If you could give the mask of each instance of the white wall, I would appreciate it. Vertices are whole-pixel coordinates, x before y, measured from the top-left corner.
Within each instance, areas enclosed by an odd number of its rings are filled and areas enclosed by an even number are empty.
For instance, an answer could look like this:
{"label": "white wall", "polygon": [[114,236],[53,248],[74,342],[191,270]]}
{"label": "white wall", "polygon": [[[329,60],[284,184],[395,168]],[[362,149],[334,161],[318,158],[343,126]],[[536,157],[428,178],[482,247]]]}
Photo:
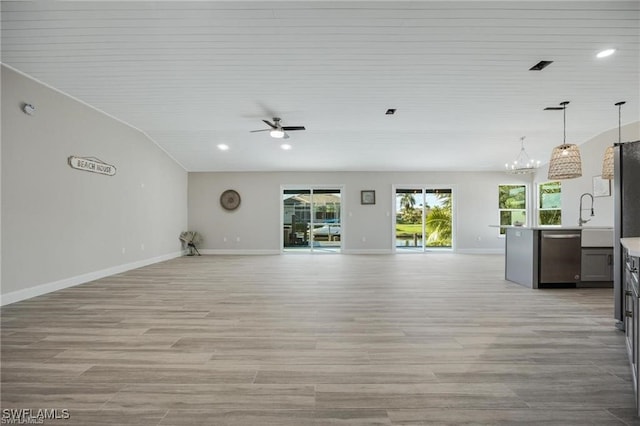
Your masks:
{"label": "white wall", "polygon": [[[144,134],[90,107],[3,66],[2,71],[2,235],[2,304],[8,303],[106,275],[175,256],[180,254],[179,234],[187,226],[187,173]],[[66,162],[69,155],[98,158],[117,167],[117,174],[112,177],[72,169]],[[36,112],[33,116],[26,115],[21,108],[24,102],[36,105]]]}
{"label": "white wall", "polygon": [[[498,184],[530,183],[531,176],[508,175],[502,172],[478,173],[414,172],[351,172],[311,173],[290,172],[272,173],[189,173],[189,229],[202,233],[204,240],[201,246],[206,252],[217,253],[274,253],[280,251],[281,238],[280,215],[281,186],[291,184],[306,186],[329,186],[344,185],[343,200],[343,252],[391,252],[393,244],[392,232],[394,196],[391,185],[423,184],[428,185],[451,185],[454,189],[454,200],[457,218],[456,229],[456,250],[462,252],[501,252],[504,248],[504,240],[498,237],[498,229],[488,227],[498,223]],[[219,203],[219,196],[225,189],[235,189],[241,194],[242,202],[238,210],[230,212],[223,210]],[[376,205],[360,205],[360,190],[376,190]]]}
{"label": "white wall", "polygon": [[[0,295],[4,304],[178,255],[180,248],[177,235],[187,228],[201,232],[204,238],[202,248],[214,253],[275,253],[280,251],[281,238],[280,215],[281,186],[290,184],[304,186],[340,185],[344,187],[343,248],[345,252],[388,252],[392,250],[393,185],[450,186],[454,188],[456,223],[455,233],[456,249],[461,252],[500,252],[505,243],[489,225],[498,223],[498,184],[532,183],[531,176],[513,176],[502,173],[378,172],[303,173],[299,172],[261,173],[187,173],[141,132],[63,94],[2,66],[2,114],[1,185],[2,189],[1,226],[2,257]],[[573,225],[577,222],[579,194],[592,191],[592,176],[600,175],[603,150],[617,139],[617,127],[596,136],[582,145],[583,178],[563,181],[563,225]],[[69,155],[97,157],[119,168],[115,177],[109,177],[71,169],[66,163]],[[601,197],[595,201],[596,216],[588,225],[613,226],[613,197]],[[219,206],[219,194],[230,188],[239,190],[243,202],[237,211],[227,212]],[[623,141],[640,139],[640,121],[623,127]],[[377,204],[360,206],[360,190],[376,189]],[[21,111],[23,102],[33,103],[37,109],[32,117]],[[535,182],[546,182],[546,165],[535,176]]]}
{"label": "white wall", "polygon": [[[281,244],[280,191],[282,185],[295,184],[302,186],[344,185],[343,250],[347,252],[389,252],[392,248],[393,185],[450,185],[454,187],[456,214],[456,250],[460,252],[496,252],[504,249],[504,240],[498,237],[497,230],[488,226],[498,223],[497,205],[498,201],[497,188],[498,184],[529,183],[531,208],[533,208],[535,184],[547,181],[548,165],[543,165],[534,176],[510,175],[500,172],[487,173],[397,172],[353,172],[309,173],[292,172],[270,173],[189,173],[189,228],[200,232],[205,237],[201,248],[210,253],[279,253]],[[598,135],[580,145],[583,164],[583,174],[581,178],[562,181],[562,211],[563,225],[577,225],[579,198],[583,192],[592,192],[592,177],[601,175],[602,160],[606,147],[618,140],[618,129],[614,128]],[[594,198],[595,215],[587,226],[613,226],[613,196]],[[241,208],[232,212],[224,211],[219,204],[219,196],[225,189],[234,189],[240,192],[242,199]],[[640,121],[622,127],[622,141],[640,140]],[[360,205],[360,190],[376,189],[376,205]]]}
{"label": "white wall", "polygon": [[[579,178],[562,180],[562,226],[577,226],[579,215],[579,201],[582,193],[593,193],[593,177],[601,175],[605,149],[619,140],[617,127],[602,133],[579,145],[582,162],[582,176]],[[614,226],[614,207],[613,194],[608,197],[595,197],[594,202],[594,210],[595,216],[591,218],[588,211],[583,212],[583,218],[592,219],[584,226]],[[640,122],[636,122],[621,127],[622,142],[640,140]],[[538,170],[534,178],[535,184],[548,181],[548,163]],[[584,200],[590,207],[590,199],[586,196]]]}

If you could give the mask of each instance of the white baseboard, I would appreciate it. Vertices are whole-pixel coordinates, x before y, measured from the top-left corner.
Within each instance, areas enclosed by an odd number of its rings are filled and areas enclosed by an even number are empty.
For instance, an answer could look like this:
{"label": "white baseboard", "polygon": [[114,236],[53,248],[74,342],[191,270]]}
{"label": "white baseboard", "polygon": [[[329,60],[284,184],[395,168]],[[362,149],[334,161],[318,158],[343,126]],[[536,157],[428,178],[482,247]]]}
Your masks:
{"label": "white baseboard", "polygon": [[[199,249],[199,252],[204,255],[274,255],[283,254],[282,250],[272,249]],[[501,248],[495,249],[484,248],[486,249],[459,249],[454,251],[448,250],[443,250],[442,253],[477,254],[504,254],[504,249]],[[346,254],[394,254],[393,249],[344,249],[339,253]],[[415,254],[425,254],[421,251],[416,251]],[[433,250],[433,252],[438,252],[438,250]],[[394,252],[399,254],[399,251]],[[310,253],[305,251],[304,253]]]}
{"label": "white baseboard", "polygon": [[199,249],[199,252],[204,255],[277,255],[281,254],[281,250],[273,249]]}
{"label": "white baseboard", "polygon": [[342,251],[342,253],[347,254],[393,254],[393,250],[391,249],[347,249]]}
{"label": "white baseboard", "polygon": [[494,249],[486,248],[479,248],[477,249],[474,248],[470,249],[458,249],[454,252],[461,254],[498,254],[503,255],[506,253],[505,252],[504,248],[498,248]]}
{"label": "white baseboard", "polygon": [[0,306],[3,306],[59,290],[71,287],[102,278],[164,261],[176,258],[183,255],[182,250],[164,255],[112,267],[52,282],[39,285],[25,289],[12,292],[0,296]]}

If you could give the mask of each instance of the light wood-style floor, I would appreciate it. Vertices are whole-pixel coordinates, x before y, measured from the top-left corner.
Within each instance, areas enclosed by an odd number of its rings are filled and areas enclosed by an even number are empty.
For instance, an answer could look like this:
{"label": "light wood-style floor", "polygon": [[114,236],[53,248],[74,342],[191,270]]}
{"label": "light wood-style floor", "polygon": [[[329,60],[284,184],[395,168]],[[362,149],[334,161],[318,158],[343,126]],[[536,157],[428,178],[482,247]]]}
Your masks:
{"label": "light wood-style floor", "polygon": [[503,280],[503,256],[435,254],[353,255],[211,256],[180,258],[14,304],[2,308],[1,408],[68,408],[71,419],[44,424],[87,425],[485,425],[637,425],[623,333],[614,329],[612,289],[527,289]]}

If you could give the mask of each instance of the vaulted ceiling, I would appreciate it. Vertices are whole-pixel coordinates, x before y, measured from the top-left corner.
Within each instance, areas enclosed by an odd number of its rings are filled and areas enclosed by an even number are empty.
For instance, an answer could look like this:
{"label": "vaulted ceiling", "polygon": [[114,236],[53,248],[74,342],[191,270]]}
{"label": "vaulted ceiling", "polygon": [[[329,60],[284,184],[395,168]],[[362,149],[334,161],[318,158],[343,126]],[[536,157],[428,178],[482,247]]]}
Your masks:
{"label": "vaulted ceiling", "polygon": [[[563,111],[542,111],[545,107],[571,100],[567,112],[567,141],[579,144],[604,131],[618,126],[618,109],[613,104],[624,99],[623,123],[638,121],[640,93],[640,1],[437,1],[387,2],[268,1],[128,2],[96,1],[42,2],[2,1],[2,62],[142,130],[189,171],[398,170],[500,170],[519,153],[521,136],[530,155],[547,163],[552,147],[563,141]],[[292,149],[284,152],[268,132],[249,133],[277,115],[284,125],[305,125],[306,131],[289,132]],[[528,70],[541,59],[554,62],[541,72]],[[615,55],[597,60],[596,53],[606,48],[617,48]],[[388,108],[398,109],[395,115],[384,115]],[[229,150],[219,151],[217,144],[228,144]]]}

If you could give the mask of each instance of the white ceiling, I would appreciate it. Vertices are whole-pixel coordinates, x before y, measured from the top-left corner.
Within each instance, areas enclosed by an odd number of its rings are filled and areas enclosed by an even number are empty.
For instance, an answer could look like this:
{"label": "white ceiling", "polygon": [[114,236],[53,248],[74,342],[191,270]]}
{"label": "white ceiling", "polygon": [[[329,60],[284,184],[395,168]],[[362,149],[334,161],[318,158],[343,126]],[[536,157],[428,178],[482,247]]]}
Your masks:
{"label": "white ceiling", "polygon": [[[542,111],[567,99],[567,141],[579,144],[604,131],[618,126],[617,101],[626,100],[622,124],[639,120],[640,1],[496,1],[328,2],[324,1],[252,2],[181,1],[141,2],[86,1],[52,2],[2,1],[2,62],[143,130],[189,171],[259,171],[500,170],[519,153],[521,135],[526,137],[525,145],[530,155],[546,163],[552,147],[562,142],[562,111]],[[308,130],[290,133],[293,149],[285,152],[267,133],[248,133],[265,127],[261,120],[280,116],[284,125],[304,125]],[[546,70],[535,72],[528,69],[542,59],[555,61]],[[595,53],[609,47],[617,48],[615,56],[596,60]],[[219,142],[231,146],[225,153],[215,148]],[[386,108],[397,108],[396,116],[384,116]]]}

